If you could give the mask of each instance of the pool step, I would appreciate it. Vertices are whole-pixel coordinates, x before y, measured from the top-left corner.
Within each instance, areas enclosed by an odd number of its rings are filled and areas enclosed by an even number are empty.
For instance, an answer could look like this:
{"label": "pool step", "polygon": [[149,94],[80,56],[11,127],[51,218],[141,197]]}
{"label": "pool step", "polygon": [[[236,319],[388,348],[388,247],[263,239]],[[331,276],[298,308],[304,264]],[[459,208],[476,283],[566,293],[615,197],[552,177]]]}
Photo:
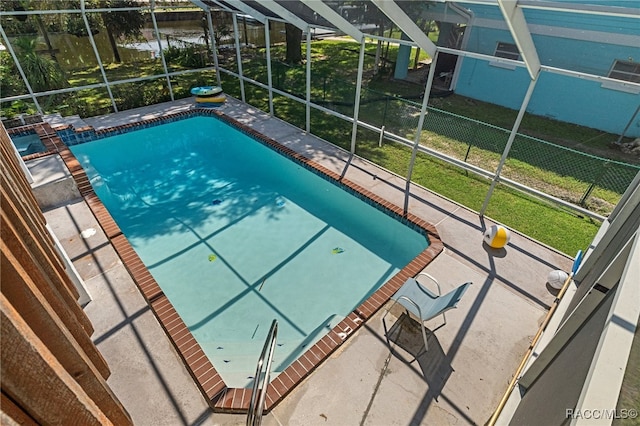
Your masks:
{"label": "pool step", "polygon": [[[256,338],[256,339],[241,342],[233,341],[216,341],[216,343],[204,344],[205,352],[212,358],[212,362],[223,378],[228,386],[235,387],[244,387],[251,386],[257,364],[264,342]],[[286,368],[328,332],[345,318],[338,314],[331,314],[317,327],[306,336],[295,339],[277,339],[272,367],[271,379],[275,378],[280,372]]]}
{"label": "pool step", "polygon": [[[221,375],[227,387],[236,388],[252,388],[254,383],[253,378],[255,371],[248,375],[244,374],[240,372],[226,372]],[[277,372],[273,371],[270,375],[270,383],[282,372]]]}
{"label": "pool step", "polygon": [[85,128],[89,126],[79,115],[63,116],[59,113],[54,113],[42,117],[44,121],[50,124],[52,128],[64,127],[70,125],[75,129]]}
{"label": "pool step", "polygon": [[262,343],[253,340],[245,342],[218,342],[206,351],[212,360],[213,364],[229,387],[251,387],[257,363],[262,347]]}

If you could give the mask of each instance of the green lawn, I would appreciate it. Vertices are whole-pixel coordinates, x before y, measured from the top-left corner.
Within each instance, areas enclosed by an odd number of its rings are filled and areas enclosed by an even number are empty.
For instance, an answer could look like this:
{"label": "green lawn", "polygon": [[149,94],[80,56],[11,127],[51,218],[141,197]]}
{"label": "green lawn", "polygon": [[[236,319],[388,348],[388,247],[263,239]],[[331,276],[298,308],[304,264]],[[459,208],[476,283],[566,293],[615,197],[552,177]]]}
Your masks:
{"label": "green lawn", "polygon": [[[600,223],[498,183],[486,212],[487,216],[571,256],[588,247],[599,227]],[[463,135],[456,135],[469,122],[446,116],[441,123],[429,123],[422,134],[421,144],[490,170],[496,167],[517,112],[453,95],[445,98],[431,99],[432,107],[487,123],[507,130],[484,128],[471,142]],[[533,144],[527,139],[518,139],[503,170],[505,176],[577,203],[588,189],[594,166],[567,151],[560,150],[552,144]],[[419,86],[390,80],[386,74],[373,75],[370,55],[374,55],[376,47],[373,42],[366,49],[363,95],[359,118],[378,126],[384,124],[386,128],[411,140],[417,123],[417,106],[411,106],[397,97],[419,98]],[[354,86],[358,55],[357,44],[332,40],[315,42],[312,48],[312,100],[345,115],[353,114],[353,104],[345,101],[354,98]],[[414,182],[476,211],[480,210],[489,187],[489,181],[449,165],[424,154],[419,153],[412,177]],[[621,159],[606,145],[614,136],[599,131],[526,114],[520,133],[615,159]],[[407,147],[387,141],[378,148],[378,135],[359,128],[356,153],[402,176],[406,176],[411,152]],[[350,147],[351,124],[312,108],[311,132],[345,149]],[[284,55],[284,50],[272,49],[274,68],[274,86],[304,98],[305,73],[304,66],[277,65],[277,58]],[[275,116],[304,129],[305,108],[302,104],[280,96],[274,96]],[[604,178],[601,187],[597,186],[586,206],[604,214],[611,210],[624,190],[611,184],[614,189],[608,189]],[[259,50],[254,56],[246,55],[243,64],[244,73],[266,83],[266,66]],[[268,107],[266,90],[245,85],[247,102],[266,111]],[[225,84],[232,78],[224,77],[226,92],[239,97],[239,86]],[[395,61],[398,47],[390,44],[388,60]],[[576,163],[570,174],[559,168],[568,162]],[[525,151],[533,147],[531,154]]]}
{"label": "green lawn", "polygon": [[[572,256],[580,249],[584,250],[589,246],[599,227],[599,223],[515,190],[503,185],[498,185],[486,211],[486,215],[526,235]],[[411,180],[441,195],[476,211],[480,211],[491,182],[483,178],[468,173],[425,154],[418,153]],[[359,130],[356,153],[403,177],[407,175],[411,152],[410,148],[394,143],[386,143],[379,147],[377,135],[367,131]],[[348,150],[350,141],[348,136],[351,124],[316,111],[312,116],[312,133],[317,135]],[[280,118],[287,119],[287,113],[297,111],[280,111]]]}

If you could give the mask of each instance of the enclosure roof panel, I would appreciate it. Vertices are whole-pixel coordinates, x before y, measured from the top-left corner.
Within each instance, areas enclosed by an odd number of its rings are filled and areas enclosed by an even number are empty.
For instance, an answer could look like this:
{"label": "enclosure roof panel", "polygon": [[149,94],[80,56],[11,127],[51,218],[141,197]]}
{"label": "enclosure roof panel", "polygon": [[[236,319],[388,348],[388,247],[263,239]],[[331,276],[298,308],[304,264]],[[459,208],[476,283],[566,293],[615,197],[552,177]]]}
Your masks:
{"label": "enclosure roof panel", "polygon": [[[334,0],[271,0],[264,2],[257,0],[197,0],[212,5],[226,5],[229,10],[247,14],[247,7],[271,19],[290,21],[299,28],[325,28],[338,34],[346,34],[358,40],[366,33],[384,40],[396,40],[419,47],[433,56],[437,50],[478,58],[492,63],[511,60],[509,67],[525,65],[531,78],[535,78],[541,66],[557,68],[598,78],[608,77],[616,59],[634,62],[640,55],[640,0],[436,0],[419,2],[414,0],[373,0],[354,2]],[[440,34],[436,44],[429,39],[430,35]],[[567,55],[558,55],[559,50],[564,50]],[[241,12],[238,4],[246,5]],[[504,50],[517,49],[510,52]]]}
{"label": "enclosure roof panel", "polygon": [[336,29],[336,25],[326,19],[301,1],[279,0],[274,0],[280,5],[299,18],[312,26],[318,26],[332,28]]}
{"label": "enclosure roof panel", "polygon": [[251,17],[264,24],[267,18],[264,14],[254,9],[245,3],[239,0],[227,0],[223,1],[213,0],[214,1],[222,6],[226,9],[230,9],[235,12],[238,12],[243,15],[247,15]]}
{"label": "enclosure roof panel", "polygon": [[418,26],[402,9],[397,2],[387,2],[384,0],[373,0],[373,3],[386,15],[411,39],[417,43],[419,47],[423,49],[432,57],[434,57],[436,52],[436,45],[428,38],[423,29]]}
{"label": "enclosure roof panel", "polygon": [[201,0],[214,9],[218,8],[221,6],[228,11],[241,13],[250,15],[259,20],[259,16],[253,16],[256,15],[247,11],[247,8],[251,9],[271,19],[281,19],[276,13],[265,7],[256,1],[252,1],[238,0],[234,1],[228,0]]}

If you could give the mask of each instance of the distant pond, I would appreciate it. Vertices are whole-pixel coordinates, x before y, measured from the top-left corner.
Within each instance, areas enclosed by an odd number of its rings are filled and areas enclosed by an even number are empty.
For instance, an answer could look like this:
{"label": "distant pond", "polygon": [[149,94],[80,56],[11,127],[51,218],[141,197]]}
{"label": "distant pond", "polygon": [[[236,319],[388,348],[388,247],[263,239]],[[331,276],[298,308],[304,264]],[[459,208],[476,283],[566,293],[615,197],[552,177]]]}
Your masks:
{"label": "distant pond", "polygon": [[[127,43],[118,43],[118,51],[123,62],[135,62],[151,58],[160,58],[160,48],[164,49],[170,46],[180,47],[186,44],[196,44],[203,45],[207,44],[202,20],[182,20],[178,21],[157,21],[160,37],[160,47],[154,33],[152,23],[146,24],[142,31],[143,41]],[[97,62],[88,36],[77,36],[66,33],[50,33],[49,38],[56,53],[56,57],[61,66],[67,70],[97,66]],[[248,39],[248,43],[264,47],[265,41],[263,25],[257,25],[252,21],[247,21],[246,25],[239,19],[239,34],[241,43],[245,45],[245,28]],[[114,62],[114,57],[106,31],[103,29],[93,36],[103,64],[108,64]],[[284,40],[284,35],[277,25],[272,27],[270,36],[272,43]],[[43,37],[39,35],[39,48],[45,51],[46,47]],[[233,44],[233,36],[227,36],[220,44]]]}

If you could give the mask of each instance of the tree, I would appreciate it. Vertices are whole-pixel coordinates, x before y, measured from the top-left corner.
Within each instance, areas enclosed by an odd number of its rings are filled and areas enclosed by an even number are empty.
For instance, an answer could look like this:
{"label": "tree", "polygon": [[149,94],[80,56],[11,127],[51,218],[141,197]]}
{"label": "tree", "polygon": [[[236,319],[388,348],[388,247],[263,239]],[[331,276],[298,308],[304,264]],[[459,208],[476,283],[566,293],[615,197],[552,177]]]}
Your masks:
{"label": "tree", "polygon": [[45,91],[64,87],[68,85],[63,72],[57,62],[50,58],[43,55],[39,55],[36,50],[37,40],[35,37],[30,37],[24,36],[16,39],[12,42],[17,57],[30,85],[35,92]]}
{"label": "tree", "polygon": [[138,10],[124,10],[118,11],[117,8],[139,7],[139,3],[133,0],[98,0],[98,6],[101,8],[112,8],[115,10],[108,12],[103,12],[101,15],[104,26],[106,29],[111,48],[114,55],[114,61],[118,63],[122,62],[117,46],[116,38],[132,38],[141,36],[141,30],[145,22],[143,14]]}
{"label": "tree", "polygon": [[26,91],[23,81],[8,51],[4,50],[0,50],[0,93],[3,97],[7,97],[24,94]]}
{"label": "tree", "polygon": [[[6,28],[7,34],[14,35],[22,34],[27,35],[31,35],[37,31],[40,31],[47,47],[47,52],[56,63],[57,61],[55,54],[56,50],[52,46],[47,28],[48,23],[45,23],[42,15],[18,15],[9,19],[7,23],[3,22],[3,25],[9,24]],[[10,0],[1,5],[12,11],[25,11],[33,7],[27,0]],[[44,1],[41,7],[48,9],[52,6],[48,3]],[[35,20],[35,26],[33,23]]]}
{"label": "tree", "polygon": [[289,64],[300,64],[302,61],[302,53],[301,49],[302,35],[302,30],[293,25],[287,22],[285,25],[286,49],[286,53],[285,62]]}

